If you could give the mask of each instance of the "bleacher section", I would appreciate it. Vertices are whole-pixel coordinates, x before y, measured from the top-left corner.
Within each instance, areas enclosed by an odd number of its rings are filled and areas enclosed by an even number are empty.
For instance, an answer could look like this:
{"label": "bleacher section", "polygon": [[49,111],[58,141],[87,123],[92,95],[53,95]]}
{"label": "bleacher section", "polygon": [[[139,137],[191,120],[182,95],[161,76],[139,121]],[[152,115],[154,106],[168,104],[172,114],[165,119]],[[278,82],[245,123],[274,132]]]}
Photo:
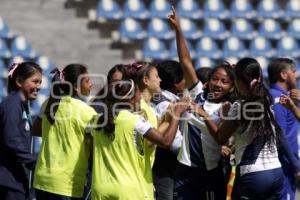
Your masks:
{"label": "bleacher section", "polygon": [[[188,43],[196,67],[207,65],[211,65],[224,59],[235,61],[240,57],[247,56],[256,57],[265,64],[274,57],[284,56],[291,57],[297,61],[300,57],[299,53],[300,31],[300,0],[289,0],[285,1],[269,0],[254,1],[236,0],[175,0],[177,13],[180,17],[180,23]],[[113,23],[117,25],[118,28],[109,30],[115,43],[119,46],[126,44],[140,44],[141,49],[130,49],[125,45],[123,51],[134,51],[135,59],[157,60],[162,59],[174,59],[176,56],[176,49],[174,49],[174,31],[170,31],[170,27],[167,18],[171,8],[170,1],[166,0],[155,0],[151,1],[141,0],[99,0],[96,8],[89,11],[89,18],[91,22],[100,24]]]}
{"label": "bleacher section", "polygon": [[33,114],[38,114],[39,110],[42,103],[49,94],[49,90],[50,72],[53,66],[53,62],[52,64],[47,57],[37,54],[23,36],[14,33],[10,29],[8,25],[3,18],[0,17],[0,70],[1,74],[0,85],[0,102],[3,97],[7,95],[7,74],[9,66],[13,63],[16,63],[24,61],[32,61],[40,65],[43,69],[43,78],[40,93],[37,100],[33,102],[31,106]]}

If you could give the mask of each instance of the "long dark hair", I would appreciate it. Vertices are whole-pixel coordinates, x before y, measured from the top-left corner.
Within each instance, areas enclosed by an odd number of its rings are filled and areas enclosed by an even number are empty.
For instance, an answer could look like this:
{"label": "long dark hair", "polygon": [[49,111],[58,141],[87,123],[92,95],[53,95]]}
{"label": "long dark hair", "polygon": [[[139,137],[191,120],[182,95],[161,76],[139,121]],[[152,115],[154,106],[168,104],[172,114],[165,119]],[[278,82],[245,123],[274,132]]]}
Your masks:
{"label": "long dark hair", "polygon": [[73,97],[78,95],[75,89],[78,83],[79,77],[83,74],[87,73],[87,68],[84,66],[80,64],[68,64],[61,72],[57,69],[53,70],[54,75],[52,79],[51,92],[45,111],[48,121],[52,124],[54,124],[55,120],[55,113],[56,113],[62,96],[70,95]]}
{"label": "long dark hair", "polygon": [[224,69],[227,75],[230,79],[232,82],[232,84],[233,90],[228,93],[223,99],[223,101],[227,101],[232,102],[236,101],[238,97],[237,91],[236,91],[234,86],[235,78],[235,72],[233,68],[234,66],[229,63],[230,62],[224,61],[223,62],[219,64],[210,70],[207,77],[207,83],[205,88],[204,89],[203,97],[206,99],[208,98],[208,95],[210,91],[208,82],[209,82],[214,74],[220,69]]}
{"label": "long dark hair", "polygon": [[[272,144],[275,140],[275,135],[280,134],[281,130],[278,124],[275,119],[272,111],[271,110],[272,98],[269,93],[267,89],[264,85],[263,80],[262,70],[258,61],[252,58],[244,58],[239,60],[235,68],[236,78],[245,84],[249,92],[245,95],[242,96],[242,101],[241,112],[247,114],[247,119],[242,115],[241,121],[244,131],[248,126],[251,121],[252,124],[249,131],[250,131],[254,134],[254,138],[261,138],[264,143]],[[263,105],[263,113],[259,112],[248,112],[242,109],[261,109],[261,105]],[[256,103],[248,106],[243,106],[248,103],[252,103]],[[275,133],[274,135],[273,126],[275,127]]]}
{"label": "long dark hair", "polygon": [[42,69],[38,64],[31,62],[23,62],[21,63],[16,63],[11,66],[9,70],[8,79],[8,89],[7,87],[8,94],[12,92],[18,91],[20,89],[17,85],[16,83],[17,79],[26,80],[37,72],[41,73],[42,75]]}
{"label": "long dark hair", "polygon": [[[104,129],[104,132],[109,138],[114,139],[115,136],[114,133],[115,128],[114,119],[120,109],[124,109],[128,110],[132,108],[131,104],[129,103],[130,101],[134,96],[137,88],[134,83],[133,80],[122,80],[120,81],[116,81],[111,83],[108,87],[108,93],[105,99],[104,98],[104,102],[107,107],[107,115],[105,115],[105,113],[99,117],[97,124],[98,124],[97,129],[98,130]],[[102,123],[106,121],[106,123]],[[107,117],[107,119],[104,118]]]}
{"label": "long dark hair", "polygon": [[105,93],[108,88],[108,85],[115,81],[119,81],[118,80],[114,80],[113,77],[114,73],[119,72],[122,74],[122,80],[124,80],[129,79],[129,75],[127,69],[128,68],[127,65],[122,64],[118,64],[114,66],[109,70],[107,77],[106,83],[103,88],[102,88],[97,92],[96,97],[91,101],[94,102],[103,102],[105,97]]}

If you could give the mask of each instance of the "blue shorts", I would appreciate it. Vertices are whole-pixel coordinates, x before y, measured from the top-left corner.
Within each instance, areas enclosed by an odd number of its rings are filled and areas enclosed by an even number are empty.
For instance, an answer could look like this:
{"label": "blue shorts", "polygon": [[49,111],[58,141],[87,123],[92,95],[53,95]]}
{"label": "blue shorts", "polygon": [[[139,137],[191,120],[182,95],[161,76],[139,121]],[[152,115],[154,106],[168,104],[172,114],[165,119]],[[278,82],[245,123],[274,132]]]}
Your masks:
{"label": "blue shorts", "polygon": [[226,200],[226,185],[223,170],[221,166],[209,171],[205,169],[191,167],[180,164],[179,163],[175,173],[174,196],[174,200],[200,200],[198,199],[205,200]]}
{"label": "blue shorts", "polygon": [[232,200],[243,200],[247,199],[252,200],[277,200],[281,199],[283,194],[284,188],[284,178],[282,169],[278,168],[270,170],[255,172],[250,173],[240,176],[239,167],[237,167],[236,175],[232,195]]}

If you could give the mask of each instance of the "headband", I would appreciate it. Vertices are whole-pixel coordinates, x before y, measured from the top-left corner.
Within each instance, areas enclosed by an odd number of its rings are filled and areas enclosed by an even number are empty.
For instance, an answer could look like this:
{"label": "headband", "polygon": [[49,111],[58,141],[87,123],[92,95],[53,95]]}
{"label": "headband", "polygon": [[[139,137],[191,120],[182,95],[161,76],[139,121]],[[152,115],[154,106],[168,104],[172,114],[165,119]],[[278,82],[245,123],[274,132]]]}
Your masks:
{"label": "headband", "polygon": [[14,72],[18,67],[21,63],[13,63],[10,68],[8,75],[8,77],[12,78]]}
{"label": "headband", "polygon": [[250,86],[251,90],[257,83],[260,83],[261,79],[260,77],[258,79],[254,79],[250,82]]}
{"label": "headband", "polygon": [[61,71],[57,68],[55,68],[49,73],[58,74],[59,76],[60,81],[64,81],[65,80],[64,76],[64,72]]}

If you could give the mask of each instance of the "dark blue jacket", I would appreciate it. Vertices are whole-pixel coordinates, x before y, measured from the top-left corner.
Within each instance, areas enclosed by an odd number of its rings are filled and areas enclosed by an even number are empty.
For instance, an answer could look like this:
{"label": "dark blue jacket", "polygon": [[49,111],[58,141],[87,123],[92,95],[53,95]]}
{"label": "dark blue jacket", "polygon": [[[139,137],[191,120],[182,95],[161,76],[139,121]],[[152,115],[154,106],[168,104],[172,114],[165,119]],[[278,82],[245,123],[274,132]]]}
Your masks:
{"label": "dark blue jacket", "polygon": [[[298,155],[298,143],[297,138],[298,122],[292,111],[291,111],[279,103],[274,103],[273,108],[276,120],[281,128],[282,130],[282,135],[279,139],[282,146],[283,153],[279,152],[280,160],[282,164],[284,171],[287,170],[291,172],[286,172],[291,174],[292,178],[294,175],[294,173],[299,171],[300,169]],[[269,91],[273,99],[279,98],[283,94],[288,96],[288,92],[276,84],[272,84]],[[286,151],[287,147],[289,149]]]}
{"label": "dark blue jacket", "polygon": [[23,101],[19,93],[13,93],[5,98],[0,104],[0,185],[14,189],[24,193],[28,193],[29,184],[28,183],[28,175],[29,169],[33,168],[35,162],[35,158],[31,153],[31,133],[30,135],[31,122],[29,112],[28,103],[27,101]]}

